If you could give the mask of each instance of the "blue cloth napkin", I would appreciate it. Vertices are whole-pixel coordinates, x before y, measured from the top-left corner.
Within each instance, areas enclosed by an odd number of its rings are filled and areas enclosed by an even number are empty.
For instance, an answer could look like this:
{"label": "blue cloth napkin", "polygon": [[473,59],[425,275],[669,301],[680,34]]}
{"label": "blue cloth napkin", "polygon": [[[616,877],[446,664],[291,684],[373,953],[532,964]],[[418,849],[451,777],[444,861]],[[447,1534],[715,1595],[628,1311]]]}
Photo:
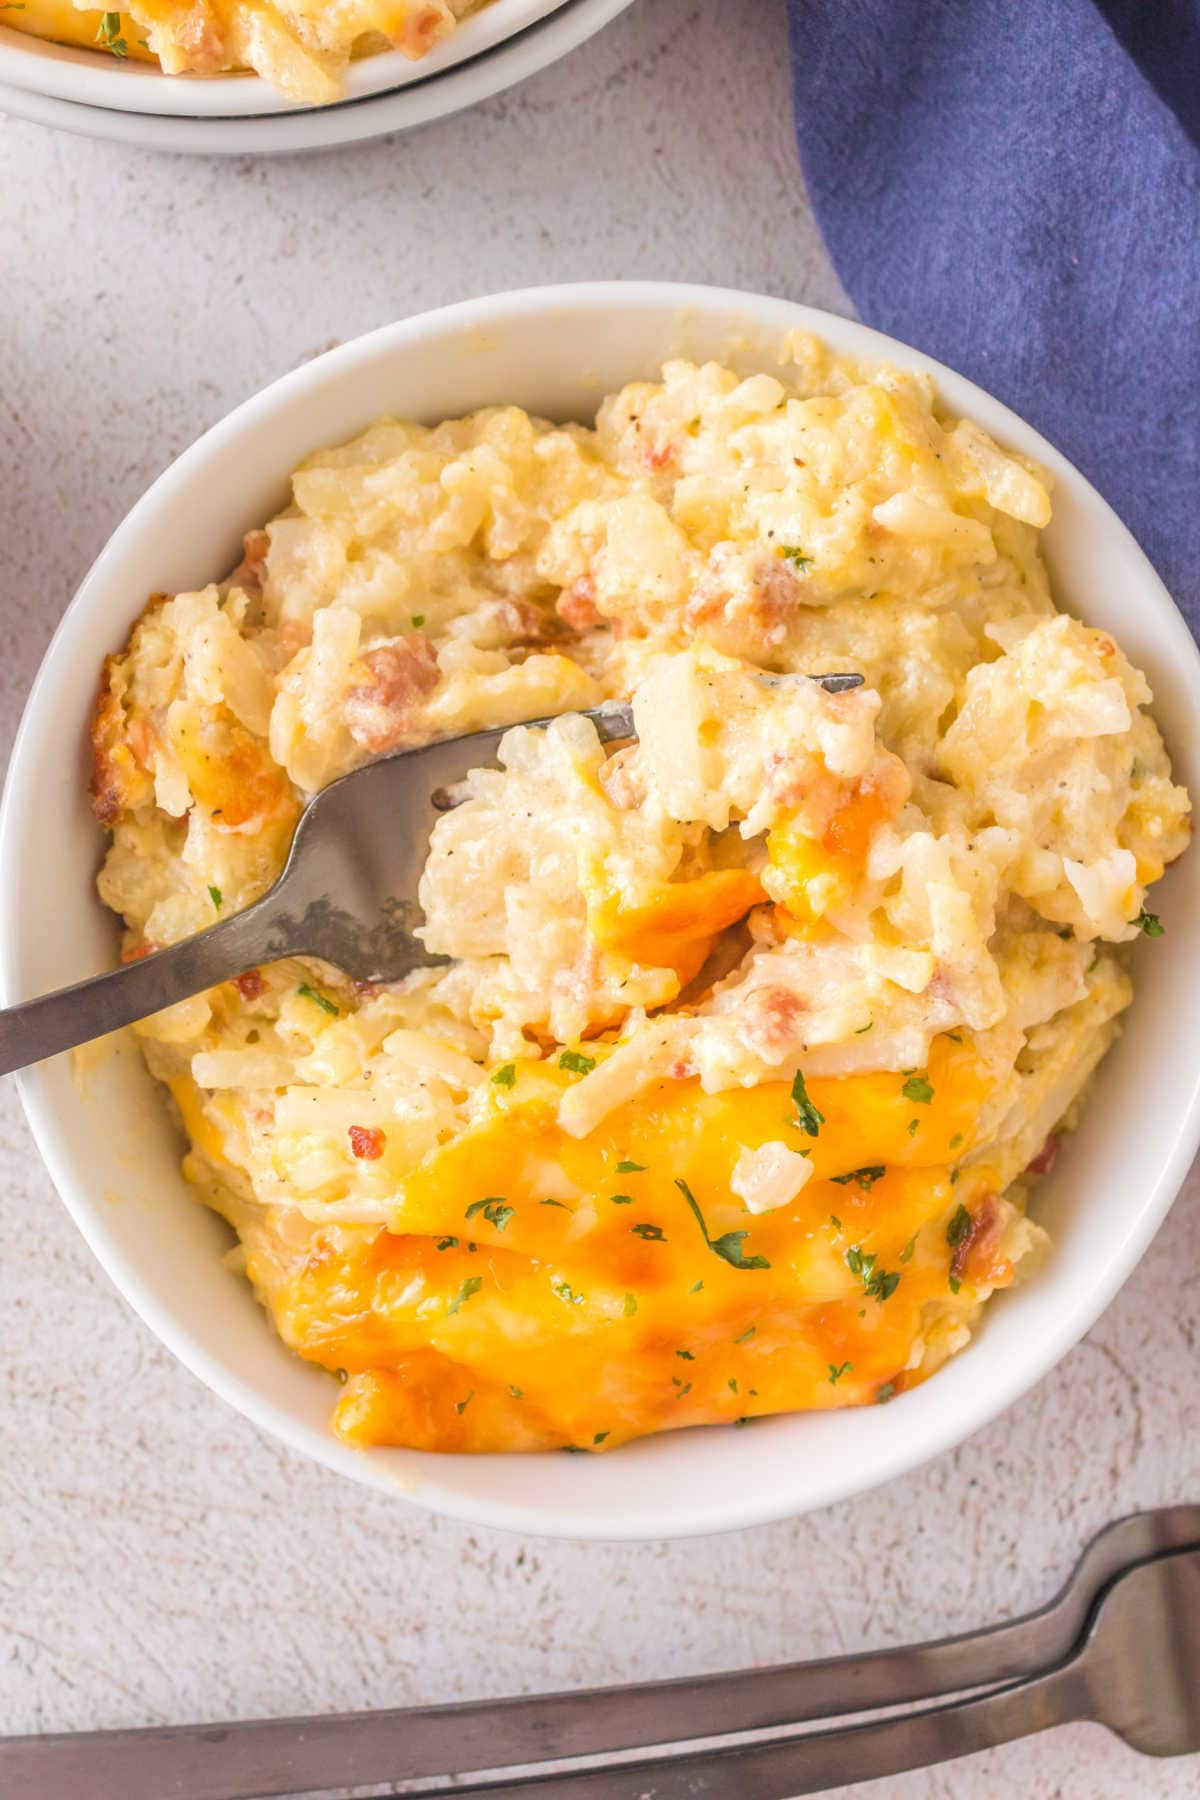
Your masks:
{"label": "blue cloth napkin", "polygon": [[797,135],[811,200],[839,275],[864,321],[931,354],[996,394],[1037,427],[1096,484],[1141,543],[1200,636],[1200,0],[789,0]]}

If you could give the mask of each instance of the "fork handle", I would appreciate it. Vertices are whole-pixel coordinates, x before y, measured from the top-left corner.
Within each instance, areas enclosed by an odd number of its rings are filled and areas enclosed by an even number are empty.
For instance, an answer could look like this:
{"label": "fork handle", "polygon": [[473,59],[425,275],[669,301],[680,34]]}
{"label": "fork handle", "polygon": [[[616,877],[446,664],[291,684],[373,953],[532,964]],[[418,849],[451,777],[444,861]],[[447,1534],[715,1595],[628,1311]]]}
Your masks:
{"label": "fork handle", "polygon": [[[1092,1711],[1076,1664],[969,1699],[883,1720],[790,1737],[722,1745],[570,1772],[502,1775],[454,1785],[453,1794],[468,1800],[631,1800],[650,1793],[662,1800],[780,1800],[947,1761],[1086,1716]],[[35,1793],[43,1800],[139,1800],[245,1800],[313,1792],[312,1782],[360,1785],[357,1776],[379,1774],[384,1743],[377,1728],[380,1716],[362,1715],[360,1721],[300,1719],[234,1727],[216,1726],[0,1739],[0,1769],[14,1792]],[[404,1774],[406,1741],[401,1714],[393,1741],[392,1770]],[[448,1790],[442,1786],[407,1790],[411,1800],[441,1800]],[[362,1736],[336,1728],[361,1723]],[[335,1744],[324,1742],[325,1726],[334,1727]]]}
{"label": "fork handle", "polygon": [[0,1011],[0,1074],[11,1072],[109,1033],[249,970],[264,958],[270,910],[265,899],[194,936],[131,963]]}
{"label": "fork handle", "polygon": [[[562,1774],[518,1775],[454,1785],[455,1800],[598,1800],[730,1800],[789,1800],[949,1761],[1093,1715],[1086,1682],[1075,1663],[980,1696],[886,1719],[784,1738],[710,1748]],[[407,1789],[408,1800],[438,1800],[445,1788]]]}

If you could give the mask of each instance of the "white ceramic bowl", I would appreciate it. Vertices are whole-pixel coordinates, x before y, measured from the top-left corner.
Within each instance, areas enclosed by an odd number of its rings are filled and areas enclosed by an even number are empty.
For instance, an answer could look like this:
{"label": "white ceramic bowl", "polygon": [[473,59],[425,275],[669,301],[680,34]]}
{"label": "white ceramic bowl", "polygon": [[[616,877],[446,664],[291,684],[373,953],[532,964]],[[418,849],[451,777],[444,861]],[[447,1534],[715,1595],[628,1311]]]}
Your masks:
{"label": "white ceramic bowl", "polygon": [[[415,65],[396,53],[365,60],[351,69],[352,98],[321,108],[297,108],[256,77],[172,78],[140,65],[111,67],[111,59],[46,43],[0,26],[0,112],[86,136],[189,154],[252,155],[288,154],[370,139],[449,115],[525,80],[580,45],[630,5],[633,0],[499,0],[496,7],[470,20],[437,53]],[[469,29],[489,20],[490,42]]]}
{"label": "white ceramic bowl", "polygon": [[[138,1313],[191,1370],[258,1424],[334,1470],[446,1513],[497,1527],[584,1538],[668,1537],[739,1527],[824,1506],[891,1478],[950,1447],[1022,1396],[1090,1327],[1138,1260],[1179,1187],[1200,1137],[1200,1065],[1184,1049],[1176,1023],[1200,1012],[1200,858],[1192,853],[1155,892],[1167,935],[1136,950],[1138,993],[1122,1038],[1105,1062],[1084,1123],[1036,1204],[1055,1241],[1051,1262],[1034,1281],[992,1301],[975,1341],[931,1381],[886,1407],[660,1435],[603,1456],[437,1456],[400,1450],[354,1453],[329,1434],[330,1381],[282,1348],[243,1282],[220,1266],[225,1229],[190,1197],[177,1169],[181,1146],[135,1048],[126,1044],[79,1084],[66,1057],[38,1066],[20,1078],[28,1118],[56,1186],[101,1263]],[[119,646],[150,591],[195,588],[232,566],[243,534],[285,502],[289,469],[306,448],[345,440],[385,410],[429,420],[508,400],[556,418],[590,417],[601,395],[679,353],[770,367],[782,332],[797,325],[817,331],[838,350],[934,372],[945,403],[1050,467],[1057,479],[1054,519],[1044,538],[1060,604],[1113,631],[1148,676],[1179,777],[1200,793],[1200,658],[1181,618],[1131,536],[1081,475],[1015,415],[965,380],[858,324],[785,302],[704,288],[614,283],[529,291],[463,303],[385,328],[302,366],[239,408],[183,455],[124,520],[88,575],[45,657],[15,746],[0,821],[0,990],[7,1004],[111,965],[116,931],[91,890],[103,843],[87,811],[85,734],[102,654]]]}
{"label": "white ceramic bowl", "polygon": [[[116,58],[103,50],[56,44],[0,25],[0,83],[79,104],[122,111],[200,118],[260,116],[299,109],[268,83],[252,75],[166,76],[156,65]],[[463,21],[455,32],[416,62],[394,50],[354,62],[346,75],[346,99],[353,100],[403,87],[433,77],[506,41],[565,4],[567,0],[498,0]]]}

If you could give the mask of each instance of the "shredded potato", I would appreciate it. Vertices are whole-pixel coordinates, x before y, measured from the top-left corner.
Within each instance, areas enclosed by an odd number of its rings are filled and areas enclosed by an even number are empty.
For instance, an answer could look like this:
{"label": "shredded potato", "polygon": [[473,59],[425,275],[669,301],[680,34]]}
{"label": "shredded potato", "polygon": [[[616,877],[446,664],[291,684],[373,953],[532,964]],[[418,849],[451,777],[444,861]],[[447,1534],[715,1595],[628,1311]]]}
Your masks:
{"label": "shredded potato", "polygon": [[[1025,1206],[1131,997],[1124,945],[1157,926],[1147,892],[1188,841],[1188,807],[1149,711],[1150,689],[1109,635],[1056,611],[1036,542],[1051,507],[1046,477],[968,422],[943,419],[926,379],[852,368],[798,339],[791,381],[679,362],[603,401],[594,427],[551,425],[504,407],[426,428],[389,419],[300,465],[287,511],[253,533],[232,576],[196,593],[154,598],[106,671],[93,734],[95,810],[113,834],[99,892],[125,920],[127,957],[174,942],[259,898],[280,871],[301,806],[319,788],[387,750],[478,727],[508,725],[495,766],[476,769],[433,830],[420,890],[425,945],[450,961],[393,985],[360,990],[337,970],[297,959],[272,965],[142,1022],[137,1035],[184,1126],[187,1177],[239,1232],[246,1273],[289,1346],[346,1379],[334,1422],[346,1441],[464,1450],[610,1447],[644,1432],[774,1411],[872,1403],[924,1379],[968,1340],[988,1295],[1030,1271],[1048,1246]],[[580,712],[609,698],[632,700],[637,740],[606,746]],[[857,670],[864,685],[832,696],[808,676]]]}

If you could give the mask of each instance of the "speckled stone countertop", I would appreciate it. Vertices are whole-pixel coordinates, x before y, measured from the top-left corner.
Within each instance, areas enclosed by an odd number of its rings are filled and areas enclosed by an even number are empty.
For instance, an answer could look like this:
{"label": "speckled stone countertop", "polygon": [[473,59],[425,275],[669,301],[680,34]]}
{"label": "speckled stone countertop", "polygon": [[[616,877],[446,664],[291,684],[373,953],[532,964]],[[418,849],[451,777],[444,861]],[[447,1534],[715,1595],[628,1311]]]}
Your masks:
{"label": "speckled stone countertop", "polygon": [[[700,1542],[611,1547],[520,1541],[429,1518],[302,1462],[223,1406],[160,1349],[95,1266],[41,1171],[10,1083],[0,1086],[0,1729],[23,1732],[402,1704],[686,1673],[884,1645],[981,1625],[1048,1598],[1094,1529],[1133,1508],[1200,1496],[1200,1216],[1195,1178],[1139,1269],[1095,1331],[1025,1402],[960,1449],[888,1488],[808,1519]],[[848,310],[807,209],[791,136],[782,5],[775,0],[645,0],[561,65],[474,110],[404,137],[287,162],[172,159],[0,119],[5,180],[0,187],[0,734],[6,749],[43,648],[69,596],[116,521],[175,454],[249,392],[331,343],[435,303],[526,283],[604,276],[670,277],[748,287]],[[888,1799],[1181,1800],[1200,1791],[1200,1759],[1144,1762],[1095,1727],[1079,1727],[854,1792]]]}

